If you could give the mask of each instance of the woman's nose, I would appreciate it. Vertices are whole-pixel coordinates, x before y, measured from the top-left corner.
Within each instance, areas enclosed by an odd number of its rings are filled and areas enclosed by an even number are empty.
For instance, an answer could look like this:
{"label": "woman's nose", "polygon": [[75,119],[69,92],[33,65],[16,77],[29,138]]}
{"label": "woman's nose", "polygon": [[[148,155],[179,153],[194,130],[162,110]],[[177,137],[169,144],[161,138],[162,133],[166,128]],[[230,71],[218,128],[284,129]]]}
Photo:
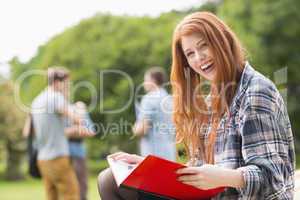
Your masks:
{"label": "woman's nose", "polygon": [[206,54],[202,52],[198,51],[196,53],[196,57],[197,61],[203,62],[201,61],[205,60],[206,56]]}

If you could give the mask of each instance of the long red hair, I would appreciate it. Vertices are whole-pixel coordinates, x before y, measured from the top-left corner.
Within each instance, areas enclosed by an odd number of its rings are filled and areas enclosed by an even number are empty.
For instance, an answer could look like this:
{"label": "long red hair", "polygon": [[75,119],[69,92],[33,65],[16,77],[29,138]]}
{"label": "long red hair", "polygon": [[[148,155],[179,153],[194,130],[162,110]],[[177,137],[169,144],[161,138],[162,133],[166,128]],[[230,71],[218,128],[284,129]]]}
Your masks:
{"label": "long red hair", "polygon": [[[201,159],[208,163],[214,163],[214,146],[219,122],[224,113],[229,110],[229,107],[234,96],[238,81],[243,70],[245,62],[245,56],[244,51],[240,43],[231,29],[213,14],[208,12],[196,12],[185,17],[177,26],[173,34],[172,49],[172,63],[171,78],[174,101],[174,111],[173,118],[176,129],[176,136],[177,142],[183,142],[185,146],[190,159]],[[208,106],[205,100],[204,89],[198,88],[203,82],[199,74],[191,69],[183,52],[181,44],[181,37],[195,33],[199,33],[206,41],[212,53],[216,70],[216,77],[210,86],[210,106]],[[208,142],[204,142],[203,130],[208,127],[211,127],[208,138]]]}

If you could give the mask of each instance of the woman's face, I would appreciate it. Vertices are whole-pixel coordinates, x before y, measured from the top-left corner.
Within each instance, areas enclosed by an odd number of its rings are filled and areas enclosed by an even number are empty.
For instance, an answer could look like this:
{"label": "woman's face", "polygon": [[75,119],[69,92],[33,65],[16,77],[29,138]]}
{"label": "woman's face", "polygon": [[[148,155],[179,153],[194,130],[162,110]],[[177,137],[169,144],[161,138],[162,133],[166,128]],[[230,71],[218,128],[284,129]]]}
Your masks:
{"label": "woman's face", "polygon": [[210,47],[208,45],[204,39],[200,34],[191,34],[186,36],[182,36],[181,40],[182,48],[182,49],[187,60],[191,68],[196,72],[206,79],[210,81],[214,80],[214,79],[216,75],[216,66],[214,65],[214,61]]}

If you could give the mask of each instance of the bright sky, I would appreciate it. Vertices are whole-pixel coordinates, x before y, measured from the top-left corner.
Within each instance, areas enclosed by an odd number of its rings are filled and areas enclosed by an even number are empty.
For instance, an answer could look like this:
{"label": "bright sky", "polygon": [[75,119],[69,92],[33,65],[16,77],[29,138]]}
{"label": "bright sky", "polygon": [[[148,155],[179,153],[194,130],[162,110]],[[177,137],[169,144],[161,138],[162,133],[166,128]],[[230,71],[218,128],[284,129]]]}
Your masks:
{"label": "bright sky", "polygon": [[3,0],[0,4],[0,24],[1,28],[0,43],[0,73],[5,70],[3,64],[14,56],[18,56],[21,61],[27,61],[35,55],[38,46],[45,43],[54,35],[61,32],[67,27],[71,26],[78,23],[82,19],[93,16],[96,12],[110,12],[113,14],[146,15],[156,16],[163,12],[169,11],[173,9],[181,9],[188,8],[191,6],[198,6],[202,0],[74,0]]}

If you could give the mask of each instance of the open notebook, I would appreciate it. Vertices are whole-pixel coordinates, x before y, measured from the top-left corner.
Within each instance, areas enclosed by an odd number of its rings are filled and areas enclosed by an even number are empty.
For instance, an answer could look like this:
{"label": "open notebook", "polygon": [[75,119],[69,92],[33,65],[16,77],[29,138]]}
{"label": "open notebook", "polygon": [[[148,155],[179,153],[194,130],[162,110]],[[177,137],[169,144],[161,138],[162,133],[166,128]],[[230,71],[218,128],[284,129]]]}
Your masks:
{"label": "open notebook", "polygon": [[224,190],[224,188],[218,188],[207,190],[202,190],[182,183],[176,180],[178,175],[175,172],[177,169],[185,167],[184,165],[167,160],[154,156],[150,155],[145,158],[139,165],[131,165],[121,161],[116,161],[108,157],[108,162],[118,186],[138,190],[145,192],[150,193],[157,196],[161,196],[169,199],[184,200],[201,200],[208,199],[216,195]]}
{"label": "open notebook", "polygon": [[122,183],[130,174],[135,168],[138,165],[132,165],[122,161],[116,161],[111,158],[107,158],[107,160],[112,171],[116,182],[119,187]]}

